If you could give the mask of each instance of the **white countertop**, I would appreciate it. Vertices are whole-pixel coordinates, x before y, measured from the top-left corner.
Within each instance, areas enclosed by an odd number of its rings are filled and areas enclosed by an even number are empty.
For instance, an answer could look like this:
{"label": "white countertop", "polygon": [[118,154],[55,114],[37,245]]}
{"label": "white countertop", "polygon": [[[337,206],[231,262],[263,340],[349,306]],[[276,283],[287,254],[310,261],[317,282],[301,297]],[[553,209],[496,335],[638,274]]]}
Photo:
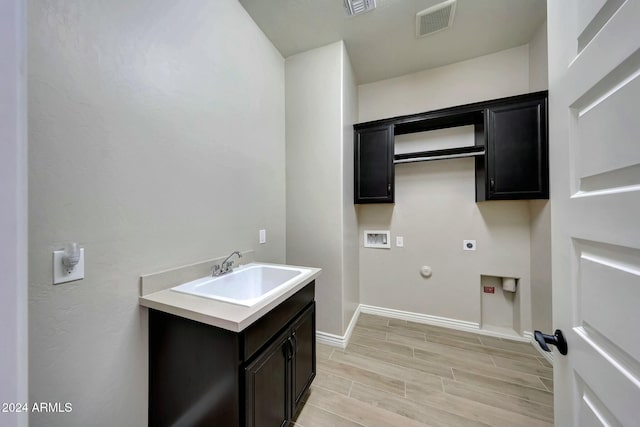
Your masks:
{"label": "white countertop", "polygon": [[[169,288],[139,296],[140,305],[235,332],[240,332],[319,276],[321,268],[301,267],[309,270],[287,286],[264,301],[250,307],[243,306],[173,291]],[[296,267],[277,264],[261,263],[255,263],[259,265],[273,266]]]}

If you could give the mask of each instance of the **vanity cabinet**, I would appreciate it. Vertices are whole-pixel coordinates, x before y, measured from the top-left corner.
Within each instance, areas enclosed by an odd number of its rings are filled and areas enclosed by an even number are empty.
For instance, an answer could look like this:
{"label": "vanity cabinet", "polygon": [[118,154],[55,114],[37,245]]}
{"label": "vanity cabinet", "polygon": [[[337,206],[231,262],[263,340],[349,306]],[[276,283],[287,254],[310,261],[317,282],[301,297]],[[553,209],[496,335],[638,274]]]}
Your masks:
{"label": "vanity cabinet", "polygon": [[286,426],[297,410],[307,389],[315,376],[315,315],[315,306],[311,305],[302,313],[289,329],[284,332],[269,346],[258,355],[245,369],[246,413],[246,427],[274,426]]}
{"label": "vanity cabinet", "polygon": [[355,176],[354,187],[355,203],[394,203],[394,136],[393,125],[382,125],[355,130],[354,138],[355,160],[354,166]]}
{"label": "vanity cabinet", "polygon": [[[372,203],[394,203],[394,167],[402,167],[401,163],[464,157],[475,157],[476,190],[476,201],[494,200],[549,199],[547,107],[547,91],[533,93],[475,103],[422,113],[386,119],[354,125],[354,200],[355,204]],[[474,125],[474,146],[394,155],[394,137],[399,135],[467,125]]]}
{"label": "vanity cabinet", "polygon": [[314,293],[315,282],[311,282],[241,332],[234,332],[157,310],[149,309],[149,427],[173,426],[216,427],[272,427],[285,426],[298,410],[316,372],[315,310]]}
{"label": "vanity cabinet", "polygon": [[546,97],[523,102],[518,102],[487,108],[485,113],[486,141],[486,152],[485,159],[486,177],[481,184],[483,188],[477,188],[477,201],[492,200],[549,199],[549,186]]}

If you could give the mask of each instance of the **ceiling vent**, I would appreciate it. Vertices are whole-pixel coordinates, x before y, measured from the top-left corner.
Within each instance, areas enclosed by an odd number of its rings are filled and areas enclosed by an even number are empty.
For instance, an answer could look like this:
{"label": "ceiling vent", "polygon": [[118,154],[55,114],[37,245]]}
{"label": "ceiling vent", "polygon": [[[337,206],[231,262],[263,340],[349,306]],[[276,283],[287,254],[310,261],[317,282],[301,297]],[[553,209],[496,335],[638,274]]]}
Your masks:
{"label": "ceiling vent", "polygon": [[416,16],[416,37],[423,37],[447,29],[452,25],[453,21],[456,3],[456,0],[447,0],[443,2],[417,13]]}
{"label": "ceiling vent", "polygon": [[356,15],[364,13],[372,10],[376,8],[376,4],[375,0],[344,0],[345,6],[347,10],[348,15]]}

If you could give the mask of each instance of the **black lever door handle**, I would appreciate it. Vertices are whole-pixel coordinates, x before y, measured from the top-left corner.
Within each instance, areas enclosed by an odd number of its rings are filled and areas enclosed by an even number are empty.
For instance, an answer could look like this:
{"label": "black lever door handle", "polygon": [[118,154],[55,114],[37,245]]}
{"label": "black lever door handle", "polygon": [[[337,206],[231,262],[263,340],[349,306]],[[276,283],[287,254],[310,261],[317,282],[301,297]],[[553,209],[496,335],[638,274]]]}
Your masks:
{"label": "black lever door handle", "polygon": [[551,351],[547,344],[551,344],[556,346],[561,355],[566,355],[568,350],[566,341],[563,335],[561,330],[557,329],[553,335],[544,334],[538,330],[534,331],[534,335],[535,339],[543,350],[547,352]]}

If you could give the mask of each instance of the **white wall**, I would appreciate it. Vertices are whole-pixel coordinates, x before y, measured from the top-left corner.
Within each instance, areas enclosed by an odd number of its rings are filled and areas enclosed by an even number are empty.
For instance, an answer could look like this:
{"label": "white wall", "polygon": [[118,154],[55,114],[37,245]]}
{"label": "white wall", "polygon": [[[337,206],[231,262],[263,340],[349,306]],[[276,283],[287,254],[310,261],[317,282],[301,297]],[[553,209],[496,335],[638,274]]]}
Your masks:
{"label": "white wall", "polygon": [[353,202],[354,194],[354,182],[353,178],[354,170],[353,155],[354,151],[353,140],[353,124],[357,122],[358,112],[358,99],[356,79],[347,51],[343,44],[342,55],[342,127],[343,131],[342,142],[342,161],[343,175],[342,182],[343,188],[342,193],[343,199],[342,203],[343,219],[343,274],[343,333],[346,330],[360,302],[359,287],[359,261],[358,228],[356,206]]}
{"label": "white wall", "polygon": [[[400,165],[396,166],[396,205],[368,205],[359,207],[359,223],[362,234],[367,229],[391,230],[392,249],[375,249],[360,247],[361,303],[370,305],[472,322],[480,322],[480,275],[521,277],[519,293],[529,289],[529,214],[527,202],[517,201],[476,203],[473,159],[458,159]],[[462,250],[463,239],[476,239],[478,251],[472,252]],[[433,276],[427,280],[420,275],[420,269],[425,264],[433,269]],[[395,236],[404,236],[404,248],[395,248]]]}
{"label": "white wall", "polygon": [[[25,4],[18,0],[11,0],[0,3],[0,46],[3,53],[0,57],[0,159],[0,198],[1,202],[0,217],[0,272],[0,335],[2,342],[0,353],[0,403],[28,402],[27,347],[27,149],[26,126],[26,28]],[[26,414],[0,412],[0,427],[26,426],[28,421]]]}
{"label": "white wall", "polygon": [[[551,248],[551,226],[550,205],[549,201],[530,201],[531,229],[531,295],[532,317],[532,330],[551,331],[552,327]],[[529,61],[530,91],[548,90],[547,25],[545,21],[536,32],[529,44]]]}
{"label": "white wall", "polygon": [[[166,0],[91,2],[83,0],[61,0],[53,2],[29,2],[29,71],[30,285],[30,400],[71,402],[74,410],[68,414],[32,414],[32,426],[144,426],[147,422],[147,310],[137,305],[139,275],[252,248],[258,260],[280,262],[285,261],[285,189],[284,60],[236,0],[174,2]],[[85,280],[57,286],[51,284],[51,252],[67,240],[77,240],[85,249]],[[268,244],[258,245],[258,228],[267,228]]]}
{"label": "white wall", "polygon": [[531,295],[532,317],[532,330],[552,331],[552,280],[551,257],[551,240],[550,201],[529,201],[531,224]]}
{"label": "white wall", "polygon": [[353,166],[352,124],[355,117],[356,93],[354,79],[343,42],[338,42],[286,58],[287,217],[287,263],[297,265],[309,265],[322,268],[323,272],[316,282],[317,330],[341,336],[357,301],[357,283],[356,226],[352,184]]}
{"label": "white wall", "polygon": [[547,25],[546,21],[539,27],[529,43],[529,73],[530,81],[529,86],[531,92],[546,90],[548,89],[548,64],[547,41]]}
{"label": "white wall", "polygon": [[[360,232],[366,229],[391,229],[393,244],[397,235],[404,236],[404,248],[393,247],[389,250],[363,248],[361,236],[360,263],[361,303],[472,322],[480,322],[480,275],[519,277],[520,322],[513,322],[519,332],[530,329],[530,222],[528,202],[519,201],[475,203],[474,163],[472,159],[459,159],[401,165],[396,166],[396,201],[394,205],[361,205],[358,211]],[[527,45],[451,65],[379,82],[359,86],[359,122],[367,121],[529,92],[529,49]],[[467,252],[462,250],[462,239],[477,239],[477,252]],[[429,280],[420,276],[419,272],[422,265],[432,266],[433,275]],[[460,135],[473,145],[473,134]]]}
{"label": "white wall", "polygon": [[525,93],[529,92],[529,69],[528,60],[529,50],[527,45],[518,47],[457,63],[395,78],[358,86],[359,106],[359,122],[363,122],[408,114],[416,113],[463,104]]}

